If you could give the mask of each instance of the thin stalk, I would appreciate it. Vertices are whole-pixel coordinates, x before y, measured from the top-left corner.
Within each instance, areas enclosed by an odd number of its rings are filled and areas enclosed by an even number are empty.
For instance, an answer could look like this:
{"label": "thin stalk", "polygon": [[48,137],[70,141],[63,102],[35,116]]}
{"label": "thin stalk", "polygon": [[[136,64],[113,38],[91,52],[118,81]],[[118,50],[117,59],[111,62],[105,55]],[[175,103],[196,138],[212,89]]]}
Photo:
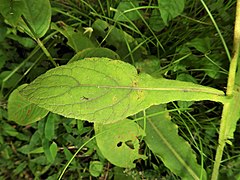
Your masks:
{"label": "thin stalk", "polygon": [[[231,103],[234,101],[231,101],[224,103],[221,122],[220,127],[218,144],[217,152],[215,157],[215,161],[211,180],[216,180],[218,179],[219,169],[221,162],[224,149],[226,142],[228,138],[228,134],[227,131],[231,125],[231,122],[229,122],[229,113],[233,113],[231,111]],[[232,98],[234,90],[236,73],[238,57],[239,57],[240,37],[240,0],[237,0],[236,11],[236,15],[234,32],[233,49],[233,57],[230,64],[229,74],[227,86],[227,90],[226,95]]]}
{"label": "thin stalk", "polygon": [[[1,88],[1,92],[3,95],[3,90],[5,87],[5,83],[16,73],[36,54],[40,48],[40,46],[36,46],[34,49],[27,58],[12,71],[11,72],[8,76],[3,79]],[[46,37],[43,41],[44,43],[46,42],[53,36],[58,32],[56,31],[52,33]],[[9,94],[6,95],[4,97],[5,100],[7,98]],[[12,91],[8,92],[10,93]]]}
{"label": "thin stalk", "polygon": [[240,4],[240,0],[237,0],[236,10],[236,14],[235,25],[234,32],[233,49],[233,57],[230,64],[229,74],[227,88],[227,95],[231,96],[233,93],[233,92],[235,81],[237,66],[239,56],[240,38]]}
{"label": "thin stalk", "polygon": [[213,24],[216,29],[221,40],[225,50],[228,58],[229,60],[230,62],[231,60],[231,56],[225,41],[219,28],[218,27],[218,26],[215,20],[207,6],[204,1],[205,0],[200,0],[208,14]]}
{"label": "thin stalk", "polygon": [[84,146],[85,146],[95,138],[97,136],[94,136],[92,137],[87,141],[80,147],[79,148],[74,154],[71,158],[67,163],[64,168],[59,177],[58,180],[61,180],[65,172],[76,156]]}
{"label": "thin stalk", "polygon": [[54,60],[51,55],[42,42],[38,37],[36,40],[37,43],[43,51],[44,53],[47,57],[52,63],[56,68],[58,66]]}
{"label": "thin stalk", "polygon": [[21,16],[23,20],[29,29],[32,34],[32,36],[31,36],[37,43],[43,51],[44,53],[47,57],[52,63],[56,68],[58,66],[52,57],[49,52],[44,45],[40,39],[39,39],[34,30],[27,20],[24,16]]}

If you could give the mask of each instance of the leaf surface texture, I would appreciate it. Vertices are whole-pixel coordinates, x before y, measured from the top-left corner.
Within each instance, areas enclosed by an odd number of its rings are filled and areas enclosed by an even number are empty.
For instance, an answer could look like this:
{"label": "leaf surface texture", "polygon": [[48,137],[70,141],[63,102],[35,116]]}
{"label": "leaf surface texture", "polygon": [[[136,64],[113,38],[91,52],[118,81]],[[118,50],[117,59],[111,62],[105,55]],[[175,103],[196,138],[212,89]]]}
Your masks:
{"label": "leaf surface texture", "polygon": [[153,105],[165,103],[178,100],[185,101],[197,101],[201,100],[224,101],[225,97],[223,92],[210,87],[206,87],[189,82],[183,82],[175,80],[170,80],[162,78],[156,79],[147,74],[138,74],[134,66],[118,60],[111,60],[107,58],[89,58],[58,67],[50,70],[36,79],[21,91],[21,94],[30,101],[48,110],[66,117],[87,120],[92,122],[111,123],[121,120]]}

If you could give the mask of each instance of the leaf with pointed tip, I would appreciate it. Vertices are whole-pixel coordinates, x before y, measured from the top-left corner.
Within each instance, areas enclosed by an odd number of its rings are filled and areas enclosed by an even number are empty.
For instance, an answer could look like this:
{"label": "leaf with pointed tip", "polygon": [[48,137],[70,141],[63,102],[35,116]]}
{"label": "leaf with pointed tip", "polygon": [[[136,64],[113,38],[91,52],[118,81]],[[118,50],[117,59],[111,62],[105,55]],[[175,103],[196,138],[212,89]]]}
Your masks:
{"label": "leaf with pointed tip", "polygon": [[88,58],[83,60],[75,62],[52,69],[39,77],[21,91],[21,94],[30,101],[48,110],[66,117],[87,120],[92,122],[111,123],[121,120],[153,105],[165,103],[178,100],[189,101],[210,100],[223,102],[225,98],[224,92],[216,89],[195,84],[188,82],[183,82],[175,80],[168,80],[163,78],[155,79],[149,75],[145,74],[138,75],[137,70],[130,64],[117,60],[111,60],[107,58]]}
{"label": "leaf with pointed tip", "polygon": [[[171,122],[171,118],[168,113],[163,111],[166,109],[162,106],[151,106],[146,112],[147,117],[148,116],[153,114],[157,114],[154,116],[148,117],[146,121],[145,129],[146,135],[144,139],[146,143],[149,148],[156,156],[160,157],[166,167],[167,167],[175,174],[183,179],[203,179],[201,180],[207,179],[205,170],[197,163],[196,156],[190,146],[188,142],[184,140],[181,136],[178,135],[178,129],[177,125]],[[144,123],[143,120],[138,123],[144,128]]]}

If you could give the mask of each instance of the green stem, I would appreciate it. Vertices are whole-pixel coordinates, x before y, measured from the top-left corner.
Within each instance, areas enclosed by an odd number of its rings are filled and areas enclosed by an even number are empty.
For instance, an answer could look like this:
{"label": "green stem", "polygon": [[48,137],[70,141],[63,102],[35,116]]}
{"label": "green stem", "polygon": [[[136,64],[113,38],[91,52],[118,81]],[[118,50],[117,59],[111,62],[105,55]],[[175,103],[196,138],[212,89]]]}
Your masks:
{"label": "green stem", "polygon": [[213,24],[216,29],[221,40],[225,49],[227,56],[230,62],[231,60],[231,56],[225,41],[219,28],[218,27],[218,26],[215,20],[214,19],[214,18],[211,13],[204,1],[205,0],[200,0],[208,14]]}
{"label": "green stem", "polygon": [[80,147],[79,148],[74,154],[65,166],[58,179],[59,180],[61,180],[65,172],[76,156],[84,146],[85,146],[95,138],[97,136],[94,136],[92,137],[87,141]]}
{"label": "green stem", "polygon": [[[219,137],[218,143],[219,143],[216,154],[212,176],[211,180],[216,180],[218,179],[219,169],[225,145],[228,138],[228,133],[227,131],[231,125],[229,113],[233,113],[231,111],[231,103],[233,103],[233,101],[229,101],[229,102],[224,103],[221,122],[220,126]],[[239,55],[240,39],[240,0],[237,0],[236,12],[235,27],[234,32],[233,53],[233,57],[230,64],[228,81],[227,86],[227,90],[226,95],[230,97],[234,96],[233,95],[235,83],[237,64]]]}
{"label": "green stem", "polygon": [[238,60],[239,55],[240,39],[240,5],[240,0],[237,0],[236,10],[236,14],[235,25],[234,32],[233,49],[233,57],[230,64],[229,74],[227,88],[227,95],[231,96],[233,93],[233,91],[235,83],[236,72]]}
{"label": "green stem", "polygon": [[52,63],[56,68],[58,66],[54,60],[51,55],[42,42],[38,37],[36,40],[37,43],[43,51],[44,53],[47,57]]}
{"label": "green stem", "polygon": [[224,149],[226,141],[226,132],[228,125],[228,117],[227,119],[228,114],[230,111],[230,103],[228,102],[229,103],[225,103],[223,109],[221,122],[220,126],[219,137],[217,151],[215,157],[214,165],[212,175],[211,180],[216,180],[218,179],[219,169],[221,162]]}

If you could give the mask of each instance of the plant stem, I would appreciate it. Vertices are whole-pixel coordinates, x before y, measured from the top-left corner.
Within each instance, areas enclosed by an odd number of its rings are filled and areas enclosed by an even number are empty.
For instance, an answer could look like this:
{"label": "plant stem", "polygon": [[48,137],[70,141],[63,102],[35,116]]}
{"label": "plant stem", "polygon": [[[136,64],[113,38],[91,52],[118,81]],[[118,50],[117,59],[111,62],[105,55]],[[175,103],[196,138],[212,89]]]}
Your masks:
{"label": "plant stem", "polygon": [[205,0],[200,0],[208,14],[212,22],[215,27],[222,42],[226,53],[229,60],[230,62],[231,60],[231,56],[225,41],[219,28],[218,27],[218,26],[215,20],[214,19],[214,18],[211,13],[204,1]]}
{"label": "plant stem", "polygon": [[[231,119],[229,115],[229,113],[233,113],[231,111],[231,104],[235,101],[229,101],[225,103],[224,104],[221,122],[220,127],[218,144],[217,152],[215,157],[215,161],[211,180],[216,180],[218,179],[219,169],[225,145],[228,138],[228,130],[231,125],[232,125],[230,121]],[[233,95],[235,83],[236,72],[239,54],[240,40],[240,0],[237,0],[236,11],[236,15],[234,32],[233,49],[233,57],[230,64],[229,74],[227,86],[227,90],[226,95],[230,97],[234,96]]]}
{"label": "plant stem", "polygon": [[58,66],[54,60],[51,55],[42,42],[38,37],[36,40],[37,43],[43,51],[44,53],[47,57],[52,63],[56,68]]}
{"label": "plant stem", "polygon": [[226,133],[227,128],[228,126],[227,122],[228,122],[227,116],[230,111],[230,103],[228,102],[229,103],[225,103],[223,109],[221,122],[220,127],[218,143],[217,151],[215,157],[214,165],[212,175],[211,180],[216,180],[218,179],[219,169],[221,163],[224,147],[225,147],[226,139],[225,139],[227,134]]}
{"label": "plant stem", "polygon": [[235,81],[237,65],[239,55],[240,39],[240,5],[240,0],[237,0],[236,10],[236,14],[235,25],[234,32],[233,49],[233,57],[230,64],[229,75],[228,79],[227,90],[226,94],[230,96],[234,93],[233,92]]}

